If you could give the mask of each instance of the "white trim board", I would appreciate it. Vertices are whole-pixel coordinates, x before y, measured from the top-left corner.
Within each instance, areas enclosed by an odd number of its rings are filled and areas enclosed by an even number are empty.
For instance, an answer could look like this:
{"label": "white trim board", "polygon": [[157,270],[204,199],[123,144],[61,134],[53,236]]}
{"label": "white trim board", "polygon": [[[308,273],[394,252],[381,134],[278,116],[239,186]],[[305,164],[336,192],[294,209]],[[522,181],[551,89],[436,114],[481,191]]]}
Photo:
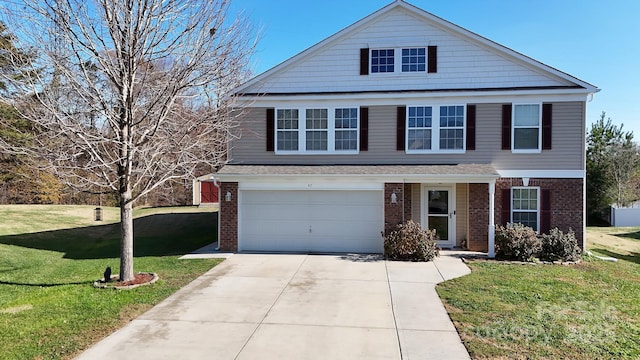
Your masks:
{"label": "white trim board", "polygon": [[586,178],[586,170],[497,170],[501,177],[506,178],[563,178],[582,179]]}

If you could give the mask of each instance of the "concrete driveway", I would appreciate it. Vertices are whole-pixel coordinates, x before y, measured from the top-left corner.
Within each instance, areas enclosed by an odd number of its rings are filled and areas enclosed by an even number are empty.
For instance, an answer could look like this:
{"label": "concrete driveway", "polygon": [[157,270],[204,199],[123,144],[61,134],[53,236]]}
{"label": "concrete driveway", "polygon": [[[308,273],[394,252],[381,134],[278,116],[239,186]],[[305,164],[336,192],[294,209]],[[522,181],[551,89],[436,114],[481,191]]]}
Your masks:
{"label": "concrete driveway", "polygon": [[451,253],[444,252],[435,262],[423,263],[387,262],[377,256],[351,255],[343,256],[236,254],[185,287],[163,302],[80,355],[78,359],[364,359],[470,359],[435,290],[435,283],[468,274],[470,269]]}

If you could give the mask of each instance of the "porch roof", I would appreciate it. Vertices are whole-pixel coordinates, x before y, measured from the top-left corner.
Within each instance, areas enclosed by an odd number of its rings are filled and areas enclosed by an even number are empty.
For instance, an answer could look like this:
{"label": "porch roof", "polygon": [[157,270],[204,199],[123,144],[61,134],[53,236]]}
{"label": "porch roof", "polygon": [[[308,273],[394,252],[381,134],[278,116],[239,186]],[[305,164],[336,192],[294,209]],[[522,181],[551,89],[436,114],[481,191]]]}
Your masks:
{"label": "porch roof", "polygon": [[226,165],[213,175],[223,181],[231,181],[259,177],[343,177],[380,178],[390,181],[412,180],[416,181],[425,180],[448,180],[468,182],[487,182],[501,177],[498,172],[491,164],[455,164],[451,165]]}

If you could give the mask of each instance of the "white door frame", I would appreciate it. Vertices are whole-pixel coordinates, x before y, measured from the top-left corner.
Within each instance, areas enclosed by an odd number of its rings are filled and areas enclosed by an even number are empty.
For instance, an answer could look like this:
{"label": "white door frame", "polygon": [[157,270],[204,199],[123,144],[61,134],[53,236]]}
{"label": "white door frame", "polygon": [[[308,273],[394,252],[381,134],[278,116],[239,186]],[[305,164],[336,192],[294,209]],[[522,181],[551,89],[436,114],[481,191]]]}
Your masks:
{"label": "white door frame", "polygon": [[449,192],[448,207],[449,211],[448,232],[448,240],[444,241],[437,241],[438,246],[446,248],[452,248],[456,246],[456,184],[423,184],[421,187],[421,223],[424,228],[428,228],[428,197],[427,195],[429,190],[445,190]]}

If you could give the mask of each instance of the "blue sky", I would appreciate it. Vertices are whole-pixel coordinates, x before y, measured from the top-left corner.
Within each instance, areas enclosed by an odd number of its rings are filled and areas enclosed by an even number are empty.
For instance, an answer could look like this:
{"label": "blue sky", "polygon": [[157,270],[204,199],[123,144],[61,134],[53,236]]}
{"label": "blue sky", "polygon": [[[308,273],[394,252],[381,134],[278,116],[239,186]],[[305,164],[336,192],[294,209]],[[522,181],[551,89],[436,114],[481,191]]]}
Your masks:
{"label": "blue sky", "polygon": [[[640,142],[640,1],[636,0],[409,0],[408,2],[449,21],[597,86],[601,90],[587,106],[587,125],[599,118],[602,110],[618,125],[624,123],[624,129],[633,131],[635,140]],[[253,70],[256,74],[263,72],[392,2],[391,0],[233,0],[231,14],[244,11],[262,34],[254,58]]]}

